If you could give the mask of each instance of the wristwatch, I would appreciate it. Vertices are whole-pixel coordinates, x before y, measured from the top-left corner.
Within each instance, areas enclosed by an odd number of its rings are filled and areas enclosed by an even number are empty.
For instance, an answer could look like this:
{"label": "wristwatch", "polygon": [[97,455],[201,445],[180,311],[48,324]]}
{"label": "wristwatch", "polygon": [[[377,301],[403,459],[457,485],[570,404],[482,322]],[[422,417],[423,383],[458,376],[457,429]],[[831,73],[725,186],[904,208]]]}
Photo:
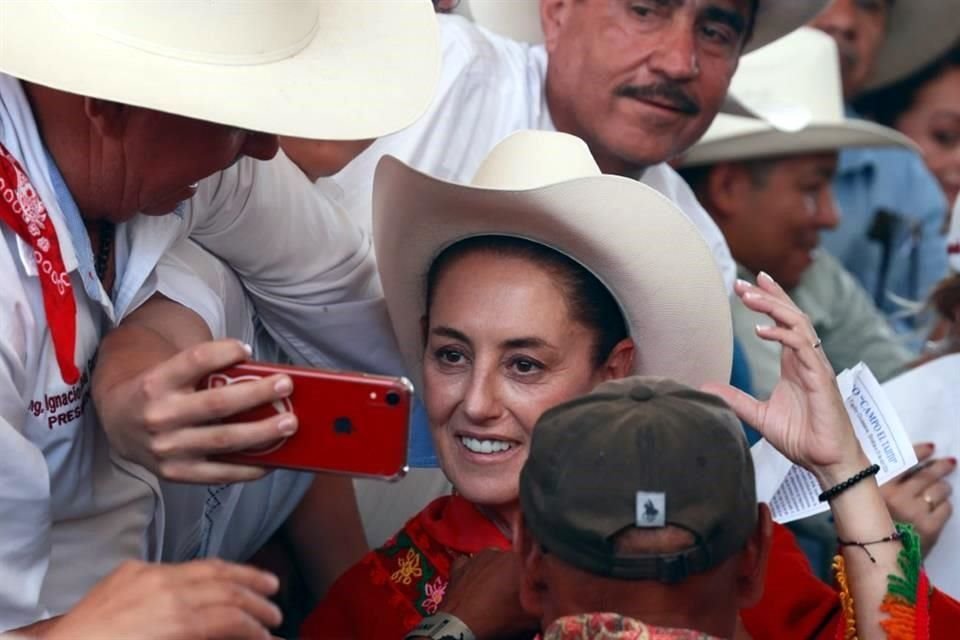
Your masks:
{"label": "wristwatch", "polygon": [[475,635],[463,621],[451,614],[442,612],[425,618],[405,636],[403,640],[410,640],[416,638],[428,638],[432,640],[476,640]]}

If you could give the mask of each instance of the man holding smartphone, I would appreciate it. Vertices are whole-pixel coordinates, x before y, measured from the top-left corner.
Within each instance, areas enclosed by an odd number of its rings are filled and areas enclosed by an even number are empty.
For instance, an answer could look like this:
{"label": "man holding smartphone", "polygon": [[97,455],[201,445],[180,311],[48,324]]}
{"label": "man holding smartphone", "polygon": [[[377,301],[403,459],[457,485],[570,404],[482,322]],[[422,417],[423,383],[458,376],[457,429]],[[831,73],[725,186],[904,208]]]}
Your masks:
{"label": "man holding smartphone", "polygon": [[[153,0],[128,3],[0,1],[0,256],[6,276],[0,288],[0,442],[5,454],[0,466],[0,630],[36,637],[267,637],[281,614],[266,598],[278,588],[275,576],[214,560],[163,568],[142,563],[160,558],[169,506],[155,476],[146,468],[117,456],[104,435],[90,400],[90,382],[102,336],[143,301],[137,292],[151,289],[159,256],[202,221],[184,202],[200,192],[209,212],[267,214],[302,177],[290,163],[267,162],[278,152],[277,133],[317,137],[372,137],[400,128],[418,115],[432,92],[436,37],[429,5],[402,2],[316,2]],[[346,88],[367,88],[389,98],[390,109],[363,111],[336,93]],[[323,91],[301,80],[312,73],[326,77]],[[268,394],[252,389],[250,401],[257,403]],[[393,64],[385,71],[379,60],[387,56]]]}

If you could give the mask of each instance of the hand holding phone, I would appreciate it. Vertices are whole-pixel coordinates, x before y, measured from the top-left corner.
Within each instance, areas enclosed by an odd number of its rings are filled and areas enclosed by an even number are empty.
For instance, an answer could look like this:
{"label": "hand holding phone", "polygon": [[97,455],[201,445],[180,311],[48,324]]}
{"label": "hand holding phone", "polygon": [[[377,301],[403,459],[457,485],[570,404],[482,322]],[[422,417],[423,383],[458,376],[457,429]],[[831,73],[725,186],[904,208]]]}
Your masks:
{"label": "hand holding phone", "polygon": [[243,464],[329,472],[390,479],[400,478],[407,469],[407,452],[413,388],[407,379],[348,372],[340,372],[264,363],[248,362],[211,374],[200,381],[197,389],[207,389],[250,382],[276,374],[286,374],[293,380],[293,391],[290,396],[229,417],[230,422],[254,422],[285,412],[297,415],[299,427],[292,436],[279,438],[259,448],[217,456],[218,460]]}

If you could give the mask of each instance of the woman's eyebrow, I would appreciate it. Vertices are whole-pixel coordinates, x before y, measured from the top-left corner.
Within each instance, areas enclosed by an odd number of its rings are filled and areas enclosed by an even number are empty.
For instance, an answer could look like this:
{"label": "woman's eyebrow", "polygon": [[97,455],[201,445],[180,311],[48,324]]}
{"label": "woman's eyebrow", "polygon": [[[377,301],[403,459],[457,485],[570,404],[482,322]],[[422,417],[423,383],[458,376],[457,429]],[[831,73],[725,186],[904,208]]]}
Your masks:
{"label": "woman's eyebrow", "polygon": [[438,326],[431,329],[430,333],[435,336],[453,339],[470,345],[471,341],[467,335],[460,331],[448,326]]}
{"label": "woman's eyebrow", "polygon": [[506,349],[533,349],[540,348],[555,349],[555,347],[545,340],[538,337],[522,337],[518,338],[513,338],[506,340],[501,343],[501,346]]}

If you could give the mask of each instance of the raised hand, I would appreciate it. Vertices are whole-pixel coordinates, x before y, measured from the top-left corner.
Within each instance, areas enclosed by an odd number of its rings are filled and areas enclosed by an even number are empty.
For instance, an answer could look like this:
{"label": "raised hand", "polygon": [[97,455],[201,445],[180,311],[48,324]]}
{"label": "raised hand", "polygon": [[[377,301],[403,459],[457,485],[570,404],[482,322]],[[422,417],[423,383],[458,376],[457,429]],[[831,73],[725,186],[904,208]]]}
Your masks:
{"label": "raised hand", "polygon": [[843,403],[831,365],[821,349],[819,340],[808,318],[792,301],[783,289],[768,274],[760,273],[756,287],[744,281],[737,281],[735,291],[748,309],[768,315],[774,322],[773,326],[757,326],[757,335],[762,339],[781,343],[781,376],[769,399],[762,402],[728,385],[706,385],[704,389],[723,397],[741,418],[756,428],[771,444],[792,461],[816,474],[836,468],[844,471],[866,467],[866,459],[857,440]]}

